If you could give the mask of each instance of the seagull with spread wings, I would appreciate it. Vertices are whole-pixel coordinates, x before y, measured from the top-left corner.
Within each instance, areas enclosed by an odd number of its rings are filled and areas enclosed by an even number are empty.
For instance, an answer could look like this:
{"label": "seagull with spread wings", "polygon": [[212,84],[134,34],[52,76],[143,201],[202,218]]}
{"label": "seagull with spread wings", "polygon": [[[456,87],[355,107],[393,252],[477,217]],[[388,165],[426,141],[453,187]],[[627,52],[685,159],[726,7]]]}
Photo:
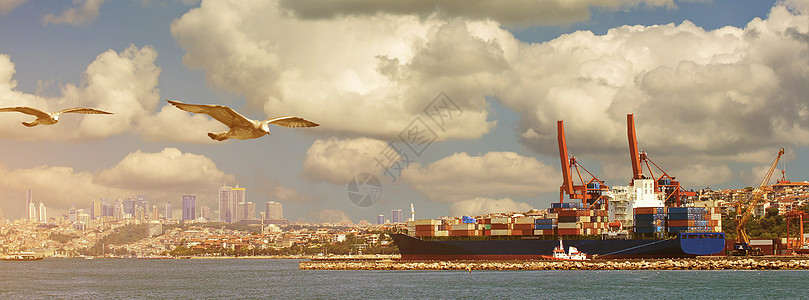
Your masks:
{"label": "seagull with spread wings", "polygon": [[194,113],[206,114],[231,128],[228,131],[219,133],[208,133],[209,138],[219,141],[223,141],[227,139],[240,139],[240,140],[257,138],[270,134],[268,125],[272,124],[287,127],[315,127],[320,125],[299,117],[291,116],[287,116],[269,119],[262,121],[252,120],[240,114],[229,107],[218,105],[187,104],[176,101],[166,100],[171,104],[182,110]]}
{"label": "seagull with spread wings", "polygon": [[38,125],[52,125],[57,123],[61,114],[66,113],[91,114],[112,114],[112,113],[94,109],[79,107],[66,109],[56,112],[50,113],[29,107],[8,107],[6,108],[0,108],[0,112],[18,112],[35,116],[38,117],[32,122],[22,122],[22,124],[28,127],[32,127]]}

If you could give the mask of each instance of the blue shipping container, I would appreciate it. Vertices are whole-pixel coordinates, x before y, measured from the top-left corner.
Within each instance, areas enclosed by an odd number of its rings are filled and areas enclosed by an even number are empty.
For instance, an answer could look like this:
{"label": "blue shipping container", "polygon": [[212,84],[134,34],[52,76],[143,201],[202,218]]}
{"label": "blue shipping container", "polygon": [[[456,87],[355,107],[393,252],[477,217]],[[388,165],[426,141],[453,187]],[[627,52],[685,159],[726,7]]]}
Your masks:
{"label": "blue shipping container", "polygon": [[535,219],[535,224],[555,224],[557,219]]}
{"label": "blue shipping container", "polygon": [[535,230],[551,230],[556,228],[557,226],[554,224],[538,224],[534,225],[534,227]]}

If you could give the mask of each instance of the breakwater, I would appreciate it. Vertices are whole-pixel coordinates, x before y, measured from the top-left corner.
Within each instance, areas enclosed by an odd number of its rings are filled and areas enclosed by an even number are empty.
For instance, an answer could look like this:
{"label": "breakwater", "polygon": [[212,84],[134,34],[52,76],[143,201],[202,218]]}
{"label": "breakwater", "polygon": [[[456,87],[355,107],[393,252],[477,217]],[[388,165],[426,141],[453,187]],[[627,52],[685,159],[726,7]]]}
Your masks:
{"label": "breakwater", "polygon": [[775,257],[771,258],[728,258],[660,260],[605,260],[583,261],[394,261],[390,260],[384,261],[301,261],[298,269],[305,270],[454,270],[463,271],[484,270],[809,270],[809,260],[803,257],[794,258],[784,257]]}

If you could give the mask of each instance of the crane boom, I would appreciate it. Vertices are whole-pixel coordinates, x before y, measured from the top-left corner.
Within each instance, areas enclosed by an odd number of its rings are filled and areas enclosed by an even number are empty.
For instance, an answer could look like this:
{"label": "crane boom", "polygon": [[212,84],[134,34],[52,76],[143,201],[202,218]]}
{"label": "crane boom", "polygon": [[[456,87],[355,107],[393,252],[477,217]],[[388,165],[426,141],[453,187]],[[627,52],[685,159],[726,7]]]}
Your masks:
{"label": "crane boom", "polygon": [[[563,183],[560,189],[566,194],[571,195],[574,193],[573,188],[572,175],[570,169],[570,160],[568,154],[564,129],[564,125],[562,120],[557,121],[558,137],[558,143],[560,156],[561,166],[563,178]],[[562,200],[560,195],[560,203]]]}
{"label": "crane boom", "polygon": [[750,250],[749,243],[749,239],[745,227],[751,218],[755,207],[760,203],[763,198],[765,188],[768,184],[781,156],[785,153],[784,148],[781,148],[773,162],[769,168],[758,188],[753,191],[752,197],[748,204],[747,208],[739,220],[736,225],[736,243],[733,248],[738,251],[745,251]]}
{"label": "crane boom", "polygon": [[641,164],[636,133],[635,129],[634,118],[633,114],[627,114],[627,132],[629,143],[630,156],[633,172],[633,179],[642,179],[642,168]]}

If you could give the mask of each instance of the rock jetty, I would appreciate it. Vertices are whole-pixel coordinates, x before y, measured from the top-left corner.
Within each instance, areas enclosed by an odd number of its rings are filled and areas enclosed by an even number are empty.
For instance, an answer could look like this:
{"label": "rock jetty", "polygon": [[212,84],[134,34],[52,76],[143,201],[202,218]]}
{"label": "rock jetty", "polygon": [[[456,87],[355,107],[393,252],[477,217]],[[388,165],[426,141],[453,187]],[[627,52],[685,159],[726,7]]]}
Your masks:
{"label": "rock jetty", "polygon": [[689,259],[667,260],[627,260],[563,261],[427,261],[423,262],[415,261],[301,261],[298,269],[305,270],[457,270],[462,271],[483,270],[794,270],[798,269],[803,270],[809,269],[809,261],[804,258],[794,259],[775,258],[777,259],[749,258],[745,259]]}

